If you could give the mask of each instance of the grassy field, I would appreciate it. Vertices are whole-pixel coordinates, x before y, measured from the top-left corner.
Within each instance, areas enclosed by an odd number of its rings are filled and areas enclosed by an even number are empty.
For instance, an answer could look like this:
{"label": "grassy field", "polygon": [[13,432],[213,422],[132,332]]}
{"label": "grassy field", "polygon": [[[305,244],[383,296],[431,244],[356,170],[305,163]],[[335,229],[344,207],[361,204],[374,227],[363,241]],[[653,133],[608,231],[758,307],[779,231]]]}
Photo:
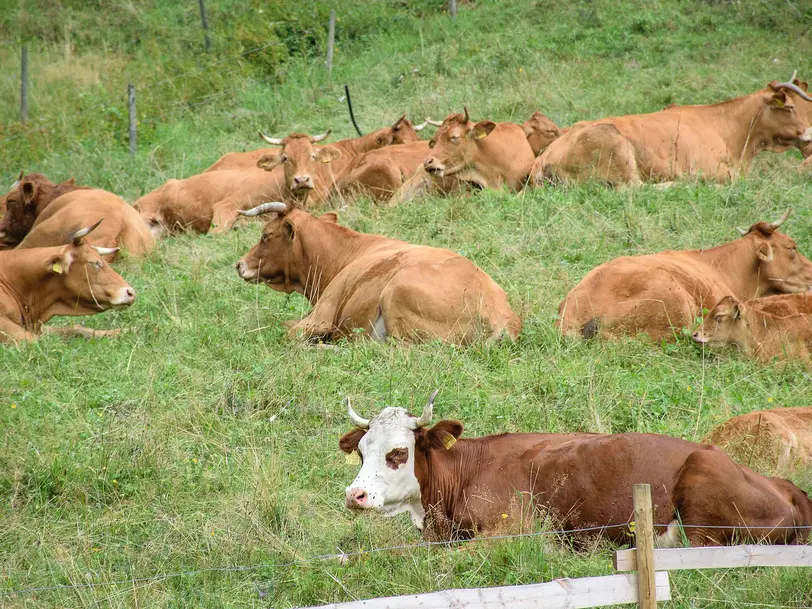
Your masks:
{"label": "grassy field", "polygon": [[[463,420],[468,437],[503,431],[651,431],[698,440],[727,417],[763,408],[808,405],[812,375],[801,363],[761,366],[732,351],[705,352],[687,340],[661,345],[637,339],[613,343],[564,340],[554,328],[558,302],[589,269],[615,256],[718,244],[736,238],[734,227],[777,217],[791,204],[796,211],[784,228],[812,256],[811,184],[792,172],[799,153],[758,156],[751,176],[721,187],[687,180],[666,191],[648,187],[615,191],[596,185],[424,200],[393,208],[362,201],[340,212],[341,222],[356,229],[453,249],[472,259],[502,285],[526,324],[517,343],[461,349],[437,343],[421,345],[341,343],[332,351],[287,340],[281,323],[307,312],[306,300],[242,283],[232,265],[259,238],[259,224],[246,223],[225,236],[180,236],[163,240],[152,256],[115,265],[139,293],[133,308],[81,320],[89,326],[130,330],[115,340],[67,340],[51,336],[19,348],[0,348],[0,607],[287,607],[450,588],[500,585],[611,573],[611,547],[576,553],[545,537],[376,552],[342,562],[309,560],[315,556],[420,542],[407,518],[354,517],[343,508],[343,488],[357,473],[336,447],[339,435],[350,428],[342,400],[349,394],[358,412],[369,417],[387,404],[419,409],[432,389],[441,387],[434,415]],[[255,128],[278,134],[332,128],[336,139],[353,136],[340,86],[349,82],[362,128],[369,131],[400,116],[440,118],[467,105],[473,118],[522,121],[539,108],[561,125],[606,115],[658,110],[668,103],[704,103],[749,93],[796,70],[806,79],[812,72],[808,41],[812,12],[809,3],[479,1],[462,5],[456,22],[443,15],[440,1],[310,3],[208,0],[214,49],[204,54],[195,2],[65,2],[23,1],[0,14],[0,184],[11,185],[20,169],[107,188],[131,200],[169,179],[198,173],[226,151],[256,148]],[[798,568],[673,573],[674,607],[812,607],[812,576]],[[18,48],[25,39],[31,52],[31,119],[17,124]],[[126,150],[126,82],[139,88],[139,153],[131,159]],[[338,7],[338,36],[333,82],[328,82],[323,65],[327,12]],[[117,584],[8,594],[14,590],[110,581]],[[793,481],[812,491],[812,471],[799,471]],[[239,565],[259,565],[243,571],[216,570]]]}

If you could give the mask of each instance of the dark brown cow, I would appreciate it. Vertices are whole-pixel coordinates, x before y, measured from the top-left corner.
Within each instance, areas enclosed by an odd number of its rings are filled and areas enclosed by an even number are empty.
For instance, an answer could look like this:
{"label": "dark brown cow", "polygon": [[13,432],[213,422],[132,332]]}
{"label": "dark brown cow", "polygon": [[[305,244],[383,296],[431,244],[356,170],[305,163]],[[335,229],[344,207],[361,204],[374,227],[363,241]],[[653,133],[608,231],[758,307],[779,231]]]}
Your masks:
{"label": "dark brown cow", "polygon": [[734,417],[715,428],[704,441],[718,445],[738,461],[760,470],[764,468],[771,473],[791,471],[798,466],[803,468],[812,466],[812,406],[792,408],[778,408],[752,412]]}
{"label": "dark brown cow", "polygon": [[615,542],[628,542],[626,525],[633,517],[632,488],[637,482],[651,485],[655,524],[661,527],[660,545],[679,545],[679,522],[692,545],[721,545],[750,539],[772,543],[804,543],[812,520],[812,504],[804,492],[788,481],[763,476],[737,464],[717,448],[662,435],[630,433],[612,435],[582,434],[512,433],[461,440],[463,425],[458,421],[442,420],[429,429],[434,394],[419,418],[400,408],[387,408],[371,420],[363,419],[348,406],[349,415],[357,428],[341,437],[339,447],[348,454],[358,450],[363,464],[354,481],[346,489],[346,506],[355,510],[378,510],[390,516],[408,511],[414,524],[428,536],[444,538],[465,537],[501,529],[507,517],[525,519],[535,511],[565,530],[606,526],[601,532]]}
{"label": "dark brown cow", "polygon": [[778,316],[759,310],[758,306],[759,300],[740,302],[732,296],[724,296],[708,313],[703,319],[702,326],[692,335],[696,342],[715,347],[730,345],[735,345],[747,355],[763,362],[767,362],[777,357],[794,357],[808,360],[812,349],[812,315],[797,314]]}
{"label": "dark brown cow", "polygon": [[[135,298],[135,292],[102,258],[96,248],[82,241],[97,225],[79,230],[66,246],[38,248],[0,252],[0,342],[19,342],[32,340],[43,331],[43,324],[57,315],[73,316],[88,315],[131,305]],[[114,334],[118,331],[100,331],[78,328],[55,329],[55,333],[101,336]]]}
{"label": "dark brown cow", "polygon": [[755,224],[738,240],[706,250],[667,251],[649,255],[620,257],[603,264],[589,272],[577,286],[573,288],[559,306],[559,327],[563,333],[589,338],[599,333],[610,338],[625,334],[646,333],[654,340],[673,337],[676,330],[685,327],[692,328],[696,317],[727,295],[734,295],[740,299],[774,294],[804,292],[812,288],[812,263],[799,253],[794,240],[776,230],[787,220],[789,209],[781,219],[773,223],[761,222]]}
{"label": "dark brown cow", "polygon": [[[423,129],[427,123],[413,125],[405,114],[390,126],[382,128],[369,134],[356,138],[340,141],[335,144],[349,155],[356,155],[371,150],[392,145],[407,144],[418,140],[417,132]],[[274,154],[279,152],[279,148],[266,148],[251,151],[227,153],[205,171],[205,172],[224,170],[245,170],[256,169],[259,159],[266,154]]]}
{"label": "dark brown cow", "polygon": [[352,338],[358,328],[379,341],[391,337],[409,340],[429,340],[435,338],[461,344],[482,340],[495,340],[505,335],[516,338],[522,323],[511,309],[504,291],[485,273],[466,258],[448,250],[411,244],[377,235],[363,234],[338,225],[336,214],[328,213],[317,218],[302,210],[290,210],[283,202],[261,205],[256,213],[277,213],[264,228],[260,242],[236,264],[238,275],[247,282],[265,284],[275,290],[302,293],[313,305],[312,312],[293,326],[289,333],[317,339]]}
{"label": "dark brown cow", "polygon": [[535,183],[597,179],[616,185],[641,183],[645,181],[671,181],[682,175],[700,175],[705,179],[727,181],[737,174],[748,170],[753,158],[762,151],[782,152],[803,142],[812,141],[812,129],[802,114],[796,111],[798,105],[812,100],[794,81],[794,74],[788,83],[771,82],[766,88],[749,95],[711,105],[673,107],[649,114],[614,117],[576,123],[540,155],[533,167],[532,174]]}

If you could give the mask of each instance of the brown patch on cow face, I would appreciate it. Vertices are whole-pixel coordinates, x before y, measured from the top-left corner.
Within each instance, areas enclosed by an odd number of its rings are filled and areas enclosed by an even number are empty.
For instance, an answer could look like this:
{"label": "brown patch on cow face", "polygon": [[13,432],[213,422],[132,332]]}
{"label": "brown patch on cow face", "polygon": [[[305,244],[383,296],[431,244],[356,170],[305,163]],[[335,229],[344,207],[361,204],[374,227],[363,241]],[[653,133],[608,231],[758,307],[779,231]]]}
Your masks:
{"label": "brown patch on cow face", "polygon": [[395,448],[386,453],[385,460],[387,467],[391,469],[396,470],[402,465],[406,464],[408,462],[409,454],[408,448]]}

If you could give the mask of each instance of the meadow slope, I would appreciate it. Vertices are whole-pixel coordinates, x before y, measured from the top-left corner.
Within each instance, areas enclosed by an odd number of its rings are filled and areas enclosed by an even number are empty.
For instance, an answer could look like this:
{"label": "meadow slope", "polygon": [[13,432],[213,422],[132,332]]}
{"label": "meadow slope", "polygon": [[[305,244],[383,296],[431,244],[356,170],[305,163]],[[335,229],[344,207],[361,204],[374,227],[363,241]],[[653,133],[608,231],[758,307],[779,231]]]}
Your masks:
{"label": "meadow slope", "polygon": [[[440,386],[434,417],[461,419],[469,437],[504,431],[658,432],[697,440],[730,416],[766,407],[810,405],[811,370],[799,363],[761,366],[732,351],[705,351],[683,337],[672,345],[634,339],[612,343],[563,339],[554,326],[559,301],[588,270],[614,256],[717,245],[738,236],[734,229],[796,209],[784,229],[812,256],[812,185],[793,171],[800,154],[758,156],[751,175],[723,187],[689,180],[665,190],[648,187],[612,191],[599,184],[424,200],[397,207],[337,203],[341,222],[355,229],[452,249],[472,259],[502,285],[526,324],[519,342],[462,349],[437,343],[416,346],[362,341],[321,350],[286,339],[282,323],[308,311],[306,300],[242,283],[233,264],[259,238],[260,224],[246,221],[224,236],[179,236],[164,240],[149,258],[115,263],[139,294],[133,308],[81,320],[87,326],[129,330],[115,340],[65,340],[51,335],[19,348],[0,347],[0,607],[288,607],[449,588],[500,585],[611,573],[611,547],[575,553],[546,537],[376,552],[346,561],[309,561],[314,556],[420,542],[407,518],[355,517],[343,508],[343,488],[357,472],[336,446],[339,435],[350,428],[343,400],[349,394],[357,411],[367,417],[389,404],[419,410],[431,390]],[[20,0],[0,15],[0,184],[11,185],[21,168],[108,189],[131,201],[170,178],[201,172],[225,151],[257,148],[256,127],[275,134],[332,129],[335,140],[353,136],[340,85],[350,84],[361,128],[370,131],[401,116],[440,118],[467,105],[473,118],[522,121],[538,108],[560,125],[607,115],[658,110],[668,103],[706,103],[749,93],[796,70],[810,79],[812,6],[805,3],[483,1],[462,4],[456,22],[443,15],[441,1],[247,2],[208,0],[214,50],[204,53],[195,2],[61,2]],[[812,607],[812,577],[799,568],[673,573],[673,607]],[[18,50],[23,38],[31,47],[31,119],[17,124]],[[132,159],[126,151],[126,82],[139,86],[139,151]],[[340,17],[332,84],[323,67],[326,14],[335,6]],[[8,593],[21,589],[108,582],[115,585]],[[812,491],[812,471],[799,471],[793,481]],[[259,565],[247,571],[211,570],[236,565]]]}

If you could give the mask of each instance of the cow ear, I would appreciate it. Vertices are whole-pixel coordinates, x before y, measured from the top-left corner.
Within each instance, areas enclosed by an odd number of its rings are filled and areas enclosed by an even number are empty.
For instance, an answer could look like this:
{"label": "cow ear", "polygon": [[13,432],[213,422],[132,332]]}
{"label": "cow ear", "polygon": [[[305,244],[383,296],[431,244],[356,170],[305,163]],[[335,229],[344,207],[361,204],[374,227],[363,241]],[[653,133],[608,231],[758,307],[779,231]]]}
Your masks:
{"label": "cow ear", "polygon": [[58,274],[63,274],[68,272],[72,260],[69,254],[64,253],[62,254],[56,254],[48,258],[46,262],[46,269],[49,273]]}
{"label": "cow ear", "polygon": [[463,431],[463,425],[461,422],[452,420],[441,420],[427,431],[426,437],[429,447],[439,449],[441,448],[448,449],[459,439]]}
{"label": "cow ear", "polygon": [[731,312],[732,319],[736,320],[740,318],[741,317],[741,313],[738,301],[732,305]]}
{"label": "cow ear", "polygon": [[66,180],[65,184],[68,185],[75,185],[75,181],[76,181],[75,177],[71,177],[70,179]]}
{"label": "cow ear", "polygon": [[768,262],[773,260],[773,250],[770,244],[765,242],[760,244],[756,252],[757,256],[761,261]]}
{"label": "cow ear", "polygon": [[360,441],[366,433],[366,430],[356,428],[344,434],[339,440],[339,447],[344,453],[350,454],[357,449]]}
{"label": "cow ear", "polygon": [[288,240],[291,241],[295,240],[296,230],[294,224],[290,220],[286,218],[283,222],[282,227]]}
{"label": "cow ear", "polygon": [[473,128],[471,132],[473,139],[481,139],[485,137],[491,133],[496,125],[493,121],[483,120],[476,124]]}
{"label": "cow ear", "polygon": [[335,224],[338,224],[338,216],[336,212],[328,212],[319,216],[319,220]]}
{"label": "cow ear", "polygon": [[36,183],[30,181],[22,182],[21,188],[23,199],[25,205],[31,205],[34,201],[38,192],[38,187]]}
{"label": "cow ear", "polygon": [[320,162],[324,163],[328,163],[339,158],[341,156],[341,152],[336,148],[332,146],[325,146],[319,150],[317,154],[317,158]]}
{"label": "cow ear", "polygon": [[281,154],[277,153],[267,153],[269,154],[264,154],[258,159],[257,163],[257,167],[270,171],[276,167],[282,162],[282,158]]}
{"label": "cow ear", "polygon": [[768,103],[773,107],[778,108],[784,108],[789,109],[794,107],[794,104],[791,99],[784,90],[779,90],[772,95]]}

